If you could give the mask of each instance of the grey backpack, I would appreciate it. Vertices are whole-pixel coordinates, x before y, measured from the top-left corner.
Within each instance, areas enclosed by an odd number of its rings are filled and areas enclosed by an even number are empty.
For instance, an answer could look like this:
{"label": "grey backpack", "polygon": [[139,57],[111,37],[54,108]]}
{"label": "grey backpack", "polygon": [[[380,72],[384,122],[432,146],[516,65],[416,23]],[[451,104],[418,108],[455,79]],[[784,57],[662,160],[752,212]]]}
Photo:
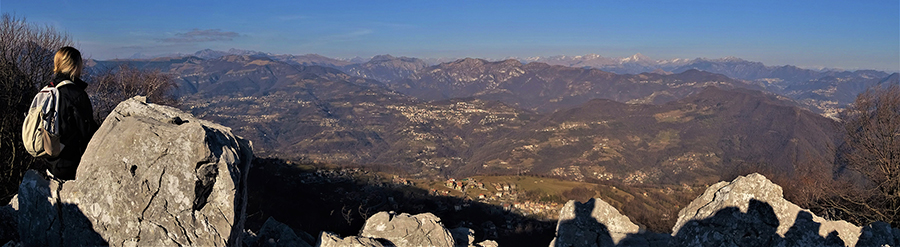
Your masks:
{"label": "grey backpack", "polygon": [[35,157],[57,157],[65,146],[59,142],[60,137],[58,119],[58,109],[59,93],[58,88],[73,83],[69,80],[65,80],[55,87],[48,86],[44,88],[34,97],[23,125],[22,134],[23,142],[28,153]]}

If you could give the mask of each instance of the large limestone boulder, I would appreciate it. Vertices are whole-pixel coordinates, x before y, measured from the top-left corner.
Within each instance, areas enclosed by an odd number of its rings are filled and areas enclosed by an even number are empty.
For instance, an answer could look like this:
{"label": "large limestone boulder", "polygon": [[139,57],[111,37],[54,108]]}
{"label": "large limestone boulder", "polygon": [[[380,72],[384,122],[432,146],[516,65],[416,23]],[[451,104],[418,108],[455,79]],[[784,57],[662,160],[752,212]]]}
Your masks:
{"label": "large limestone boulder", "polygon": [[399,247],[426,246],[454,246],[454,241],[452,236],[448,230],[441,224],[439,218],[430,213],[424,213],[415,215],[411,215],[404,213],[397,215],[387,212],[380,212],[368,218],[360,235],[360,236],[387,240],[393,245]]}
{"label": "large limestone boulder", "polygon": [[783,199],[782,188],[759,174],[754,173],[746,176],[741,176],[730,182],[720,182],[711,186],[700,196],[679,212],[679,217],[673,229],[674,235],[672,245],[680,246],[855,246],[861,233],[861,228],[844,221],[829,221],[815,215],[811,212]]}
{"label": "large limestone boulder", "polygon": [[[19,232],[25,245],[56,246],[60,243],[73,244],[68,240],[77,234],[97,235],[89,241],[103,240],[103,244],[118,246],[214,246],[239,245],[245,219],[247,173],[252,159],[252,152],[249,142],[233,135],[229,128],[197,118],[171,107],[146,103],[142,98],[136,97],[120,103],[106,119],[90,142],[77,171],[76,179],[63,183],[45,180],[35,173],[29,173],[19,188]],[[94,242],[82,242],[86,245],[98,244]]]}

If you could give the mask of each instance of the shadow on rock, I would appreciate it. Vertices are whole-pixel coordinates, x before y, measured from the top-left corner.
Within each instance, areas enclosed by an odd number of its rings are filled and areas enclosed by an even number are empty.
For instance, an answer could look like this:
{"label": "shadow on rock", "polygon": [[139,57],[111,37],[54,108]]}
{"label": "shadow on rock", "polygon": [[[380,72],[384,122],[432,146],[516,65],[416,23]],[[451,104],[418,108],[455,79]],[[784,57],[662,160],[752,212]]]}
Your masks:
{"label": "shadow on rock", "polygon": [[568,202],[560,211],[559,221],[556,238],[551,242],[550,247],[599,246],[668,246],[670,235],[646,231],[635,224],[626,216],[621,214],[618,210],[599,198],[593,198],[584,203],[580,203],[573,201]]}
{"label": "shadow on rock", "polygon": [[815,215],[784,199],[781,188],[758,173],[739,177],[731,182],[722,182],[712,185],[700,196],[679,212],[678,222],[673,228],[673,235],[651,233],[638,228],[627,218],[601,200],[596,198],[584,204],[571,201],[561,210],[556,239],[551,243],[550,247],[567,246],[783,246],[900,246],[900,231],[883,222],[877,222],[865,227],[856,226],[844,221],[830,221]]}
{"label": "shadow on rock", "polygon": [[742,212],[736,207],[727,207],[716,212],[712,217],[700,220],[692,220],[687,223],[674,235],[671,244],[677,246],[844,246],[844,241],[837,237],[837,232],[833,231],[826,237],[819,236],[819,229],[821,224],[813,221],[812,215],[806,212],[799,212],[795,221],[783,238],[777,232],[779,221],[772,207],[766,202],[750,199],[747,212]]}
{"label": "shadow on rock", "polygon": [[584,203],[574,203],[574,218],[565,220],[561,219],[557,231],[557,239],[553,242],[551,246],[556,247],[581,246],[613,246],[615,245],[606,225],[600,222],[601,220],[594,217],[591,214],[595,207],[595,203],[596,199],[591,199]]}
{"label": "shadow on rock", "polygon": [[672,241],[675,245],[684,246],[774,246],[780,238],[776,232],[779,222],[777,217],[771,207],[767,203],[751,199],[746,213],[742,213],[738,207],[728,207],[720,210],[711,217],[706,219],[689,221],[675,234]]}
{"label": "shadow on rock", "polygon": [[784,236],[783,243],[786,246],[799,246],[803,245],[812,246],[844,246],[845,244],[836,231],[832,231],[824,238],[818,234],[821,227],[821,223],[815,222],[811,213],[803,211],[798,213],[793,225]]}
{"label": "shadow on rock", "polygon": [[[638,229],[612,230],[612,224],[625,225],[624,222],[596,217],[597,208],[602,208],[604,203],[598,199],[592,199],[586,203],[574,203],[574,218],[560,221],[557,236],[550,247],[591,246],[844,246],[844,242],[838,237],[837,231],[833,231],[825,237],[819,235],[820,223],[814,222],[811,214],[804,212],[799,213],[795,222],[783,238],[776,232],[779,222],[772,208],[768,203],[751,199],[746,213],[735,207],[727,207],[716,212],[712,217],[689,221],[673,236],[647,232]],[[856,246],[869,246],[861,242]],[[561,218],[566,217],[561,213]]]}
{"label": "shadow on rock", "polygon": [[44,180],[35,170],[29,170],[25,175],[19,189],[19,193],[17,197],[18,208],[17,215],[19,239],[24,246],[100,246],[109,245],[93,228],[92,224],[76,204],[62,203],[54,195],[63,184],[53,181]]}

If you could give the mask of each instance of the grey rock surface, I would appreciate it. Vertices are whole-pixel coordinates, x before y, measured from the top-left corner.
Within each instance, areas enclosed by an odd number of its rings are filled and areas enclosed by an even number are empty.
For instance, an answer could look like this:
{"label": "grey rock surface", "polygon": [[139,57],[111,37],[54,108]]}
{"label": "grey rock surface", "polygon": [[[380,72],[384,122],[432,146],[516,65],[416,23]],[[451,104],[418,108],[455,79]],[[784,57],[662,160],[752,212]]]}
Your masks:
{"label": "grey rock surface", "polygon": [[335,234],[327,232],[322,232],[316,246],[382,246],[387,246],[408,247],[430,246],[449,247],[453,246],[476,247],[495,247],[499,246],[494,240],[487,240],[473,244],[475,237],[474,231],[465,227],[459,227],[449,230],[444,227],[439,218],[430,213],[411,215],[404,213],[397,214],[393,212],[380,212],[368,218],[359,236],[351,236],[342,238]]}
{"label": "grey rock surface", "polygon": [[36,172],[30,171],[19,188],[19,231],[26,246],[31,246],[30,240],[41,246],[57,246],[61,243],[72,244],[70,239],[82,235],[92,236],[83,245],[95,245],[94,240],[101,240],[106,244],[116,246],[213,246],[240,245],[245,215],[247,196],[246,182],[252,155],[250,143],[232,134],[229,128],[197,118],[171,107],[145,103],[141,97],[135,97],[119,104],[107,118],[89,143],[74,180],[63,183],[43,180]]}
{"label": "grey rock surface", "polygon": [[368,218],[360,235],[364,237],[383,239],[389,241],[392,245],[400,247],[425,246],[454,246],[454,241],[452,236],[448,230],[441,224],[439,218],[430,213],[425,213],[414,215],[403,213],[396,215],[386,212],[380,212]]}
{"label": "grey rock surface", "polygon": [[289,226],[277,221],[270,216],[261,227],[257,236],[258,240],[254,246],[281,247],[289,247],[293,246],[300,247],[312,246],[313,243],[307,242],[296,234]]}
{"label": "grey rock surface", "polygon": [[[593,198],[584,203],[580,203],[572,200],[566,203],[560,211],[559,222],[557,226],[557,235],[551,243],[550,247],[563,246],[614,246],[630,235],[639,234],[641,230],[638,225],[634,224],[627,216],[623,215],[616,209],[601,199],[597,198]],[[648,244],[633,243],[630,245],[646,245]],[[628,239],[633,242],[638,239]]]}
{"label": "grey rock surface", "polygon": [[60,239],[55,235],[49,239],[46,232],[50,231],[59,231],[59,224],[56,222],[59,215],[55,206],[56,201],[51,194],[51,182],[41,177],[35,170],[30,170],[25,173],[22,181],[19,186],[17,197],[20,208],[18,211],[18,230],[21,241],[26,245],[41,246],[60,246]]}
{"label": "grey rock surface", "polygon": [[645,232],[608,204],[596,198],[584,203],[570,201],[561,209],[556,238],[551,242],[550,247],[569,246],[900,246],[900,231],[883,222],[877,222],[865,227],[859,227],[844,221],[832,221],[826,220],[784,199],[781,188],[758,173],[736,178],[731,182],[721,182],[713,185],[681,211],[672,235]]}
{"label": "grey rock surface", "polygon": [[349,236],[345,238],[342,238],[336,234],[324,231],[320,233],[319,241],[316,244],[317,247],[383,247],[384,245],[372,238],[352,236]]}
{"label": "grey rock surface", "polygon": [[784,199],[781,187],[773,183],[760,174],[755,173],[745,176],[741,176],[730,182],[720,182],[711,186],[700,196],[679,212],[677,223],[673,228],[674,237],[671,244],[675,246],[855,246],[860,235],[861,228],[844,221],[828,221]]}
{"label": "grey rock surface", "polygon": [[56,180],[46,180],[34,170],[28,170],[20,184],[17,198],[20,210],[18,210],[18,230],[21,244],[25,246],[88,246],[107,245],[110,244],[94,231],[90,222],[75,205],[60,202],[59,190],[66,184]]}

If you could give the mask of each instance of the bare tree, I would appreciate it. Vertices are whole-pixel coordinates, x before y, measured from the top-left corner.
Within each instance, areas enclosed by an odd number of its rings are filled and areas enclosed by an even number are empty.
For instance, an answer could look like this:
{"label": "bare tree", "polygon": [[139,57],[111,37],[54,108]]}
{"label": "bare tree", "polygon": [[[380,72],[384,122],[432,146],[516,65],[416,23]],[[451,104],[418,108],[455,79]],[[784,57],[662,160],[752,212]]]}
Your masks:
{"label": "bare tree", "polygon": [[146,96],[148,101],[153,103],[173,106],[177,106],[178,100],[173,96],[172,92],[177,86],[174,82],[172,76],[157,70],[141,70],[127,64],[122,64],[109,68],[96,68],[89,72],[88,80],[90,83],[87,90],[94,106],[95,117],[98,122],[102,122],[118,103],[132,97],[140,95]]}
{"label": "bare tree", "polygon": [[29,24],[24,18],[17,18],[4,12],[0,21],[0,70],[0,155],[0,203],[5,203],[17,190],[18,185],[25,171],[31,168],[36,168],[35,161],[24,149],[21,138],[21,130],[25,115],[28,110],[29,104],[41,85],[45,84],[51,79],[54,51],[60,47],[72,45],[72,41],[67,34],[59,32],[52,27]]}
{"label": "bare tree", "polygon": [[348,225],[352,225],[353,218],[352,213],[352,208],[347,208],[347,206],[345,205],[340,209],[343,218],[344,218]]}
{"label": "bare tree", "polygon": [[892,86],[872,88],[859,95],[854,103],[842,112],[841,118],[846,136],[839,152],[839,162],[846,167],[845,177],[859,176],[861,181],[845,180],[843,188],[829,203],[849,220],[862,224],[867,224],[874,221],[884,221],[896,227],[900,224],[900,86]]}

